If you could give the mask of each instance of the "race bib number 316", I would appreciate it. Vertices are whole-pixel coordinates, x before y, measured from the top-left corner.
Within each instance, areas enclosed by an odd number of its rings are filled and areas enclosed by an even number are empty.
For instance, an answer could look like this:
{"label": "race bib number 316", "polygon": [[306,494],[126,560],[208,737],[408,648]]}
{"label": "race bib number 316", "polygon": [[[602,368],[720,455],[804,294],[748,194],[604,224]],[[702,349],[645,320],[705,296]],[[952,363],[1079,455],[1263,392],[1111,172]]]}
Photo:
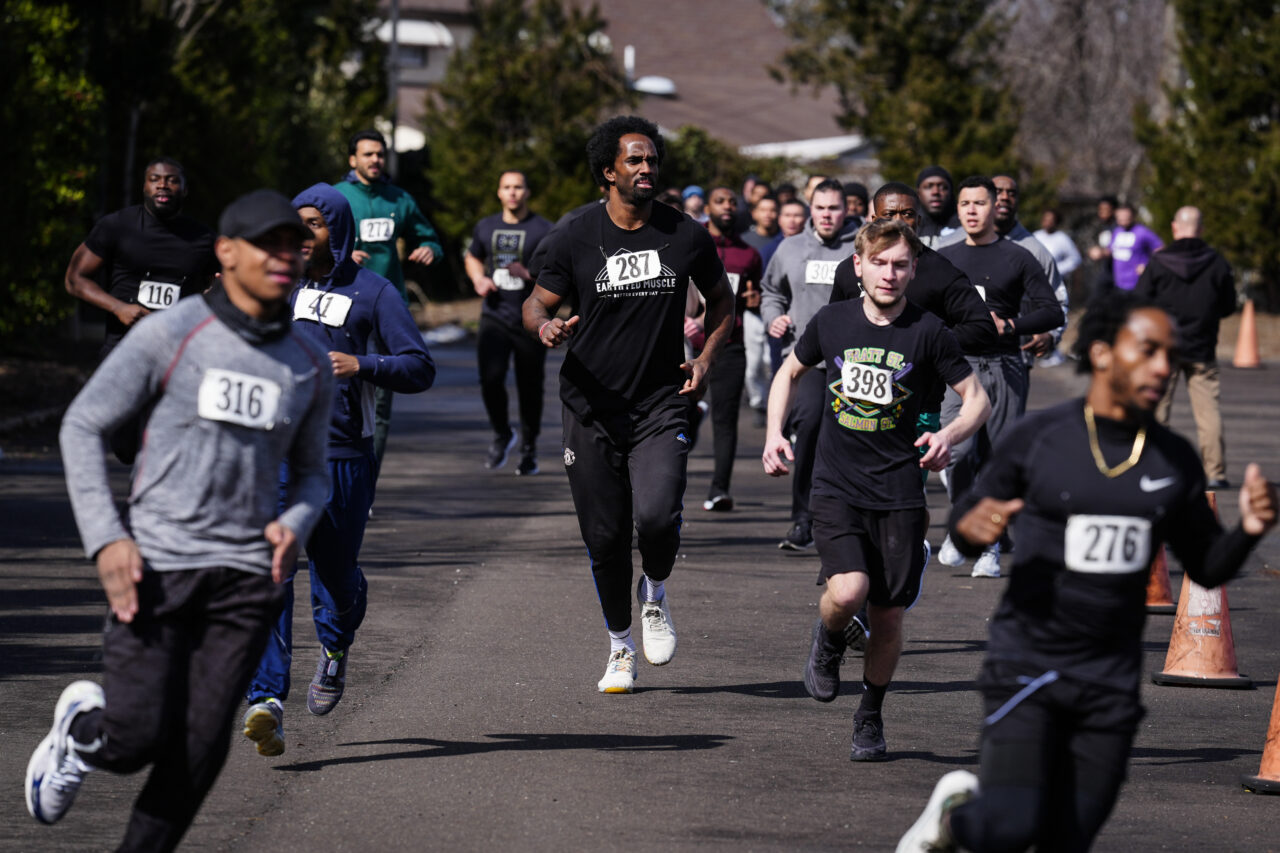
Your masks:
{"label": "race bib number 316", "polygon": [[206,371],[198,391],[198,415],[208,420],[225,422],[260,430],[271,430],[275,424],[281,393],[280,385],[272,380],[233,371],[212,368]]}
{"label": "race bib number 316", "polygon": [[1068,519],[1065,535],[1065,561],[1068,569],[1082,573],[1125,574],[1146,570],[1150,561],[1151,522],[1144,518],[1098,515],[1074,515]]}
{"label": "race bib number 316", "polygon": [[173,283],[168,283],[146,280],[142,280],[139,285],[138,298],[138,303],[151,310],[161,310],[172,306],[180,299],[180,285]]}
{"label": "race bib number 316", "polygon": [[845,395],[852,399],[868,401],[883,406],[892,402],[894,396],[893,379],[893,371],[875,365],[859,363],[845,360],[842,366],[842,384]]}
{"label": "race bib number 316", "polygon": [[661,267],[657,250],[646,250],[638,252],[624,252],[609,258],[607,266],[610,285],[619,286],[650,280],[660,275]]}

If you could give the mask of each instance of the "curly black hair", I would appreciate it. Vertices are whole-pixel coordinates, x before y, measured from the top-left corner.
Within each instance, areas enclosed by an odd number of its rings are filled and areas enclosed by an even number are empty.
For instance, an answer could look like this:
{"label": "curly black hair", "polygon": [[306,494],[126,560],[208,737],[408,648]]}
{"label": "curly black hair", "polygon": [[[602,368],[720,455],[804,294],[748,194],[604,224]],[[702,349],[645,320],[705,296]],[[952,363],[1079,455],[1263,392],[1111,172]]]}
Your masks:
{"label": "curly black hair", "polygon": [[595,129],[587,143],[586,150],[589,166],[593,179],[599,187],[607,187],[610,183],[604,178],[603,169],[612,167],[618,155],[620,139],[627,134],[639,134],[647,137],[655,144],[659,165],[665,157],[665,146],[657,125],[641,117],[633,116],[616,116],[602,123]]}
{"label": "curly black hair", "polygon": [[1127,323],[1130,316],[1137,310],[1160,307],[1148,297],[1129,291],[1111,288],[1091,300],[1078,326],[1077,338],[1072,350],[1077,360],[1076,371],[1082,374],[1092,373],[1093,367],[1089,353],[1092,342],[1101,341],[1109,345],[1114,345],[1119,330]]}

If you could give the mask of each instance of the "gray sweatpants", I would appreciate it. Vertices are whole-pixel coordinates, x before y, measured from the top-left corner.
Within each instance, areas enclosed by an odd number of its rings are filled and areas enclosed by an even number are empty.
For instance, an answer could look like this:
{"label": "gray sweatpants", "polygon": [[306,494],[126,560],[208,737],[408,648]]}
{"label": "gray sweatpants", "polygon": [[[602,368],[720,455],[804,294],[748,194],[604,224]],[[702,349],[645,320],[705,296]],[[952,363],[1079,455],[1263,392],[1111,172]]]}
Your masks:
{"label": "gray sweatpants", "polygon": [[[970,488],[978,471],[1009,428],[1025,413],[1029,384],[1028,372],[1019,353],[996,356],[965,356],[990,400],[991,412],[984,426],[968,439],[953,446],[951,460],[947,469],[947,492],[953,501]],[[960,396],[949,387],[945,393],[941,411],[941,424],[945,427],[958,416],[962,403]]]}

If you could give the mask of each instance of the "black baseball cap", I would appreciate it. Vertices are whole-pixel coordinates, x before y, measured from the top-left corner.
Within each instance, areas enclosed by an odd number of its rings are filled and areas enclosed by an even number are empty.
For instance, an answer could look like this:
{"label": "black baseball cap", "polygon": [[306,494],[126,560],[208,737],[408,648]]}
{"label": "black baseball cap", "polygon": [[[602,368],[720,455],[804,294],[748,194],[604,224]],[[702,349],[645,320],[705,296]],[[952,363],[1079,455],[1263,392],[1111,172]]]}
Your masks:
{"label": "black baseball cap", "polygon": [[219,220],[219,231],[222,236],[254,240],[281,226],[288,227],[304,239],[309,239],[313,236],[311,231],[301,220],[297,211],[286,197],[275,190],[259,189],[237,198],[223,212]]}

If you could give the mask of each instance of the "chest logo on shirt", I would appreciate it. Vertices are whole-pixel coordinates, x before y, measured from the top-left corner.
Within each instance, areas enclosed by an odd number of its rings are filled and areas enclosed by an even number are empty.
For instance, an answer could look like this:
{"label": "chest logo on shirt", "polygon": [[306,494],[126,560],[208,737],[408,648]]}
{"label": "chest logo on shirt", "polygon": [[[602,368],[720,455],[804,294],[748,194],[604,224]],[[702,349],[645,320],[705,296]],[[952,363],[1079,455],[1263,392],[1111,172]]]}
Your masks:
{"label": "chest logo on shirt", "polygon": [[845,350],[843,358],[836,360],[840,371],[840,379],[828,385],[834,396],[832,408],[839,424],[846,429],[864,432],[884,431],[896,428],[902,413],[902,404],[912,395],[912,391],[900,383],[914,367],[902,354],[877,347],[853,347]]}
{"label": "chest logo on shirt", "polygon": [[388,217],[381,217],[361,220],[360,225],[360,238],[362,242],[369,243],[390,241],[394,238],[395,228],[395,219]]}
{"label": "chest logo on shirt", "polygon": [[662,263],[657,250],[630,251],[620,250],[607,259],[605,266],[597,275],[595,281],[598,295],[606,297],[649,296],[669,294],[676,290],[677,279],[673,270]]}
{"label": "chest logo on shirt", "polygon": [[[504,270],[512,263],[522,260],[526,236],[525,231],[497,229],[492,233],[491,244],[491,253],[495,273],[500,269]],[[520,282],[521,288],[524,282]]]}
{"label": "chest logo on shirt", "polygon": [[317,322],[333,327],[342,327],[352,306],[352,299],[342,294],[330,293],[311,288],[305,288],[299,291],[294,307],[293,319]]}

